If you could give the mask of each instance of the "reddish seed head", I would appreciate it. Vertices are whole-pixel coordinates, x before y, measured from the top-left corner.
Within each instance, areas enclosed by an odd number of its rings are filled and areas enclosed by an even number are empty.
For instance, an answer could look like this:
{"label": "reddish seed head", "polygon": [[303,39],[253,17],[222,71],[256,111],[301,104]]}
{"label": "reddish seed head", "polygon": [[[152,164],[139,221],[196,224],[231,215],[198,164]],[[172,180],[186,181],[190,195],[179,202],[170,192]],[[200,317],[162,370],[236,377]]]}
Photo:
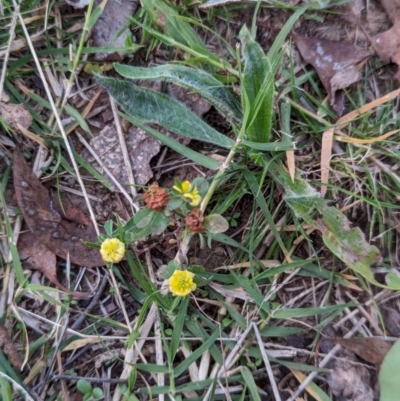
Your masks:
{"label": "reddish seed head", "polygon": [[143,197],[144,201],[149,209],[157,211],[160,211],[164,209],[169,201],[169,196],[167,192],[164,188],[159,187],[157,183],[150,185],[148,190],[144,193]]}
{"label": "reddish seed head", "polygon": [[186,217],[186,223],[190,231],[195,233],[199,233],[203,232],[205,228],[203,222],[204,224],[204,217],[202,211],[199,209],[193,209]]}

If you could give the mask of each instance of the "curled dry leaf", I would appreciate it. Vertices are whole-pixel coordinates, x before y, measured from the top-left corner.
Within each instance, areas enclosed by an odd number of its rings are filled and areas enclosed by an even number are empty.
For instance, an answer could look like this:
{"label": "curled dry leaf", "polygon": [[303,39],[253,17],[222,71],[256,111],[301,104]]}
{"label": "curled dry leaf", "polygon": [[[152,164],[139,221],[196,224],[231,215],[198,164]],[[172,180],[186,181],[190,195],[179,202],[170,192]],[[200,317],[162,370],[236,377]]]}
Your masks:
{"label": "curled dry leaf", "polygon": [[76,299],[88,299],[92,294],[72,292],[62,285],[57,278],[56,255],[46,247],[32,231],[28,229],[19,236],[17,246],[20,258],[23,264],[23,267],[30,270],[38,270],[51,282],[59,289],[69,294]]}
{"label": "curled dry leaf", "polygon": [[371,382],[371,377],[369,369],[359,363],[356,363],[354,354],[350,351],[343,348],[340,353],[336,354],[336,358],[331,360],[326,366],[326,367],[332,370],[327,374],[326,378],[333,395],[337,397],[338,400],[345,401],[374,401],[374,395]]}
{"label": "curled dry leaf", "polygon": [[18,203],[26,222],[37,238],[42,243],[51,251],[61,258],[66,259],[68,252],[71,262],[81,266],[91,267],[104,265],[98,249],[89,248],[81,241],[97,242],[97,235],[93,225],[82,226],[62,215],[57,209],[47,190],[40,182],[34,174],[25,159],[20,149],[16,148],[14,152],[14,163],[13,174],[15,191]]}
{"label": "curled dry leaf", "polygon": [[371,54],[367,51],[361,50],[357,50],[352,44],[328,40],[309,37],[294,36],[293,39],[297,46],[304,60],[315,68],[321,81],[327,92],[332,106],[338,115],[342,115],[344,111],[344,95],[342,89],[347,87],[361,79],[361,68],[369,55]]}
{"label": "curled dry leaf", "polygon": [[392,347],[392,344],[379,338],[370,337],[368,338],[354,337],[356,338],[342,338],[336,339],[339,344],[348,349],[352,351],[361,358],[370,363],[375,364],[381,364],[386,355]]}
{"label": "curled dry leaf", "polygon": [[[395,63],[400,67],[400,0],[381,0],[381,3],[393,24],[392,28],[373,37],[371,43],[376,53],[381,57],[384,64]],[[395,76],[400,82],[400,68]]]}
{"label": "curled dry leaf", "polygon": [[9,358],[10,362],[13,366],[19,370],[21,369],[22,365],[21,359],[18,351],[15,344],[10,337],[7,332],[6,328],[2,325],[0,325],[0,346],[3,350],[5,355]]}

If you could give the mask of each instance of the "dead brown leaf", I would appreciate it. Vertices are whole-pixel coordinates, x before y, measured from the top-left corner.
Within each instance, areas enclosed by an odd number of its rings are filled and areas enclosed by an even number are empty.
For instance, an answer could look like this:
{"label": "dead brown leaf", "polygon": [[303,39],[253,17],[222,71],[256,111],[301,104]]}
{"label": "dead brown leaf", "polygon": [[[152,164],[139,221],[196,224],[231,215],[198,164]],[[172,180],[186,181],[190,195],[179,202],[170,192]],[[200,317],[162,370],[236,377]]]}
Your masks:
{"label": "dead brown leaf", "polygon": [[3,325],[0,324],[0,346],[3,350],[5,355],[7,355],[10,361],[11,365],[18,369],[19,370],[21,370],[22,365],[20,356],[18,351],[16,348],[15,344],[10,337],[6,329]]}
{"label": "dead brown leaf", "polygon": [[388,305],[381,305],[380,308],[384,322],[384,325],[391,335],[396,337],[400,337],[400,314],[397,309],[394,308]]}
{"label": "dead brown leaf", "polygon": [[352,351],[357,355],[364,360],[373,364],[381,364],[384,358],[393,345],[379,338],[372,337],[366,338],[360,338],[356,337],[354,338],[340,338],[335,340],[344,347]]}
{"label": "dead brown leaf", "polygon": [[[160,151],[160,142],[139,128],[131,127],[125,137],[126,144],[132,168],[135,184],[144,185],[152,178],[153,173],[149,163],[154,156]],[[98,135],[90,140],[90,144],[104,165],[123,186],[128,190],[129,176],[123,161],[122,151],[120,143],[114,123],[109,123],[100,131]],[[101,173],[102,169],[88,151],[84,151],[82,155],[92,166],[98,169]],[[106,174],[104,174],[105,178],[109,181],[112,186],[111,191],[120,191]]]}
{"label": "dead brown leaf", "polygon": [[345,401],[374,401],[374,395],[372,387],[370,372],[367,367],[360,364],[351,363],[355,359],[354,354],[350,351],[343,349],[341,353],[336,355],[338,358],[333,359],[328,363],[326,367],[332,370],[327,374],[326,378],[333,395],[337,397],[338,400]]}
{"label": "dead brown leaf", "polygon": [[315,68],[321,81],[327,92],[332,106],[338,115],[342,115],[344,111],[344,95],[342,89],[347,87],[361,79],[361,69],[363,65],[370,53],[363,50],[357,50],[352,44],[328,40],[309,37],[303,37],[294,35],[293,39],[297,46],[304,60]]}
{"label": "dead brown leaf", "polygon": [[21,234],[20,234],[17,245],[19,254],[24,268],[31,270],[37,270],[44,274],[45,277],[59,289],[69,294],[76,299],[87,299],[92,294],[73,292],[61,284],[57,278],[56,255],[46,247],[30,229],[29,229]]}
{"label": "dead brown leaf", "polygon": [[71,262],[81,266],[91,267],[104,265],[98,250],[86,246],[82,241],[97,242],[97,234],[92,224],[83,226],[69,220],[58,211],[46,188],[40,182],[34,174],[19,148],[17,147],[14,152],[14,163],[13,174],[15,191],[18,203],[26,222],[37,238],[42,243],[51,251],[66,260],[69,253]]}
{"label": "dead brown leaf", "polygon": [[[371,43],[375,51],[381,58],[384,64],[395,63],[400,67],[400,0],[381,0],[381,3],[393,23],[392,28],[373,37]],[[395,76],[400,82],[400,68]]]}
{"label": "dead brown leaf", "polygon": [[321,196],[324,197],[327,190],[327,186],[323,184],[328,184],[329,178],[329,172],[332,153],[333,138],[334,134],[335,128],[330,128],[324,132],[322,137],[321,156],[321,182],[323,185],[321,187]]}
{"label": "dead brown leaf", "polygon": [[287,150],[286,153],[287,162],[289,174],[291,178],[292,182],[294,182],[295,176],[295,169],[296,171],[295,164],[295,160],[294,151],[292,150]]}
{"label": "dead brown leaf", "polygon": [[[100,17],[92,29],[92,35],[93,45],[99,47],[125,47],[126,40],[130,34],[129,29],[124,29],[130,22],[130,18],[135,12],[139,2],[138,0],[108,0]],[[120,51],[118,52],[97,52],[94,57],[97,60],[122,60],[125,52]],[[97,0],[97,4],[101,3]]]}
{"label": "dead brown leaf", "polygon": [[11,129],[15,131],[20,132],[19,125],[26,129],[29,128],[33,120],[31,115],[24,105],[20,104],[12,104],[0,101],[0,116],[4,121]]}

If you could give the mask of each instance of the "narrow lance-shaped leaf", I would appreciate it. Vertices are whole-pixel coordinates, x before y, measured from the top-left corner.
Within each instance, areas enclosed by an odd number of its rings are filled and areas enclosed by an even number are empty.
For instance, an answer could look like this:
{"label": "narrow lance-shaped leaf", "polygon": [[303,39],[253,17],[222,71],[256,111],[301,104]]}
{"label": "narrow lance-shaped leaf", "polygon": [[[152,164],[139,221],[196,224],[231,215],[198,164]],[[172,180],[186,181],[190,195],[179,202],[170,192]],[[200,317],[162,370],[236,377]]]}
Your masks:
{"label": "narrow lance-shaped leaf", "polygon": [[[271,130],[274,89],[272,69],[260,46],[252,39],[245,25],[240,32],[240,37],[242,45],[242,51],[244,59],[244,67],[242,81],[242,103],[243,109],[250,108],[249,119],[245,122],[249,140],[256,142],[268,142]],[[270,84],[262,93],[260,91],[266,78]]]}
{"label": "narrow lance-shaped leaf", "polygon": [[195,140],[212,143],[219,146],[227,148],[231,148],[234,144],[233,140],[213,129],[197,116],[177,101],[157,92],[136,86],[128,81],[119,81],[112,78],[97,76],[97,80],[102,84],[121,107],[129,114],[147,123],[155,123],[173,132]]}
{"label": "narrow lance-shaped leaf", "polygon": [[397,340],[393,346],[384,359],[379,375],[380,395],[380,401],[395,401],[398,399],[400,390],[400,382],[398,379],[397,372],[399,372],[400,364],[400,340]]}
{"label": "narrow lance-shaped leaf", "polygon": [[[386,275],[387,287],[376,281],[371,270],[371,265],[379,261],[381,257],[378,249],[367,242],[363,233],[358,227],[352,227],[351,223],[342,212],[334,207],[329,207],[326,203],[312,187],[298,175],[293,183],[289,175],[281,166],[273,162],[270,165],[270,174],[278,183],[284,187],[286,194],[285,199],[297,215],[302,218],[309,224],[321,232],[325,244],[332,252],[352,269],[374,285],[385,288],[396,289],[400,289],[400,281],[394,274],[390,273]],[[319,212],[319,217],[315,219],[312,215],[313,212]]]}
{"label": "narrow lance-shaped leaf", "polygon": [[233,118],[239,121],[242,117],[242,112],[239,97],[233,91],[226,87],[219,81],[210,74],[202,70],[191,68],[184,66],[168,64],[152,68],[133,67],[116,63],[114,67],[117,72],[124,77],[137,80],[158,80],[166,82],[173,82],[193,92],[198,94],[206,99],[211,103],[224,115],[229,118]]}

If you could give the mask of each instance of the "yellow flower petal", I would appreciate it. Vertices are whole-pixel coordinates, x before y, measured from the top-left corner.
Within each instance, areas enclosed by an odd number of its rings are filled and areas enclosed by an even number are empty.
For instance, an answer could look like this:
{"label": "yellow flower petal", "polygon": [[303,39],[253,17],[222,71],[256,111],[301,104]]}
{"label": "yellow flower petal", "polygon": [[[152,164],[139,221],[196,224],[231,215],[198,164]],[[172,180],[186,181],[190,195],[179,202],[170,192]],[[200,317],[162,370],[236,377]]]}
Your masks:
{"label": "yellow flower petal", "polygon": [[116,263],[120,262],[123,258],[125,254],[125,244],[116,238],[109,238],[104,241],[101,245],[100,252],[103,260],[107,263]]}
{"label": "yellow flower petal", "polygon": [[184,270],[175,270],[169,280],[169,289],[171,293],[175,296],[186,296],[196,289],[196,285],[193,281],[194,274],[188,271]]}
{"label": "yellow flower petal", "polygon": [[192,185],[189,181],[185,181],[181,183],[181,191],[184,193],[190,192]]}

